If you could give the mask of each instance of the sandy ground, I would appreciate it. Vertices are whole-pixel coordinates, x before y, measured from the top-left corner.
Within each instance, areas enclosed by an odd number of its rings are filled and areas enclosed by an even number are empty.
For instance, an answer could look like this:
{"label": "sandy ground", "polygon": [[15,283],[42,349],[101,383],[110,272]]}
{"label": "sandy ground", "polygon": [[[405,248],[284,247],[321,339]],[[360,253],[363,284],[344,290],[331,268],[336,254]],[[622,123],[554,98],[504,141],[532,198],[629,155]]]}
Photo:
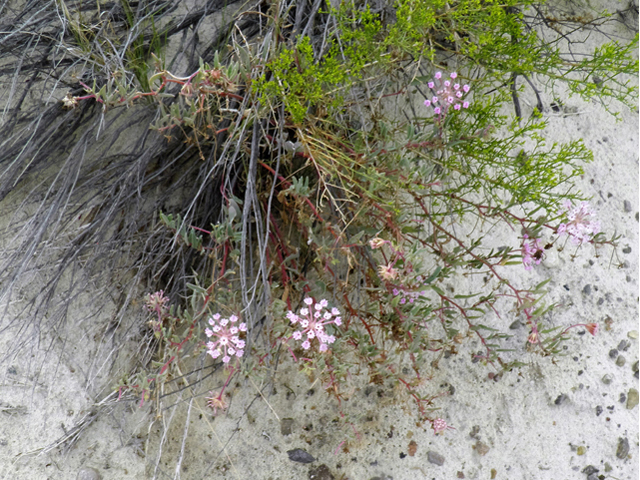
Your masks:
{"label": "sandy ground", "polygon": [[[541,266],[529,272],[512,270],[520,281],[535,284],[551,276],[548,301],[562,304],[547,320],[554,325],[595,322],[601,327],[595,338],[576,328],[567,345],[567,355],[550,360],[524,350],[525,327],[513,331],[526,366],[492,381],[489,368],[469,361],[474,342],[464,345],[459,354],[441,361],[439,370],[433,370],[425,391],[449,390],[452,394],[437,401],[438,415],[455,428],[439,436],[415,421],[413,405],[399,392],[383,386],[364,387],[340,408],[288,361],[282,364],[274,390],[265,389],[258,379],[232,386],[229,411],[214,418],[205,405],[205,394],[225,380],[219,372],[201,384],[164,399],[159,418],[148,404],[139,409],[137,402],[117,401],[109,392],[107,367],[87,364],[101,346],[92,327],[109,321],[109,311],[90,319],[83,314],[92,297],[91,286],[72,306],[68,328],[45,333],[0,371],[0,479],[109,479],[179,478],[283,479],[488,479],[585,479],[597,470],[598,479],[629,480],[638,479],[638,406],[628,403],[639,385],[632,366],[638,361],[638,111],[622,110],[619,123],[598,104],[565,97],[559,111],[546,111],[549,125],[544,134],[550,144],[581,138],[596,156],[577,185],[592,199],[604,232],[621,234],[617,258],[607,249],[598,257],[590,246],[579,250],[573,259],[571,246],[559,255],[550,254]],[[287,451],[304,449],[314,460],[307,464],[292,461]],[[0,349],[9,347],[20,332],[0,330]],[[348,420],[357,425],[357,432],[348,427]],[[136,348],[131,342],[118,348]]]}

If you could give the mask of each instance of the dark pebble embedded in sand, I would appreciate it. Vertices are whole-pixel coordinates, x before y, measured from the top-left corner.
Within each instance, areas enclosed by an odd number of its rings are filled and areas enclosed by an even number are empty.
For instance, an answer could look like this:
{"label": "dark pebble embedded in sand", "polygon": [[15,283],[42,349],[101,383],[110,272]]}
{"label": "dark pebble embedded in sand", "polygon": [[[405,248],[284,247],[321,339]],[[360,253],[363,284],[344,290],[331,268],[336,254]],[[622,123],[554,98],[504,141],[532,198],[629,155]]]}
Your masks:
{"label": "dark pebble embedded in sand", "polygon": [[288,456],[290,460],[295,462],[302,463],[311,463],[315,461],[314,457],[304,450],[300,448],[287,451]]}
{"label": "dark pebble embedded in sand", "polygon": [[623,459],[626,458],[629,452],[629,443],[627,439],[625,438],[619,438],[618,445],[616,453],[616,455],[619,459]]}
{"label": "dark pebble embedded in sand", "polygon": [[428,451],[427,454],[427,458],[429,462],[436,465],[441,466],[443,465],[445,461],[445,457],[437,453],[432,451]]}
{"label": "dark pebble embedded in sand", "polygon": [[631,344],[629,341],[625,340],[621,340],[617,348],[620,351],[627,351],[629,348]]}

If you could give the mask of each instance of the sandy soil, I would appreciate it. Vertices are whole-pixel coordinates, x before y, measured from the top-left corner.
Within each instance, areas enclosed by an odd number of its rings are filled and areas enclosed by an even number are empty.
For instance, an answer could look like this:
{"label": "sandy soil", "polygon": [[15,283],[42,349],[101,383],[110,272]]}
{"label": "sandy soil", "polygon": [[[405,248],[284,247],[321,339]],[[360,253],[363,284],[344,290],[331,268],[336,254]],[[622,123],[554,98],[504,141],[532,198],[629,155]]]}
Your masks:
{"label": "sandy soil", "polygon": [[[119,401],[110,393],[109,353],[113,348],[136,350],[134,335],[121,345],[102,346],[95,326],[109,323],[109,308],[92,318],[84,314],[92,300],[92,285],[72,304],[67,327],[39,333],[38,337],[0,369],[0,478],[9,479],[108,479],[180,478],[287,479],[310,478],[391,479],[587,479],[591,465],[606,479],[631,480],[639,478],[638,406],[628,403],[639,383],[632,367],[638,360],[638,112],[622,109],[619,123],[598,104],[562,96],[562,107],[544,112],[549,124],[544,134],[549,143],[582,139],[596,156],[577,185],[592,198],[604,232],[621,234],[617,257],[610,258],[610,250],[597,257],[590,246],[574,253],[570,246],[559,255],[551,253],[542,265],[530,272],[513,270],[522,282],[536,283],[551,276],[549,301],[562,304],[547,320],[554,325],[597,322],[601,329],[595,337],[575,329],[568,344],[567,355],[550,360],[524,350],[525,327],[513,331],[526,367],[503,375],[498,381],[489,378],[490,368],[469,361],[474,342],[466,343],[458,354],[442,361],[424,391],[449,390],[451,394],[438,400],[439,415],[455,428],[439,436],[414,420],[413,407],[400,392],[383,386],[364,387],[341,409],[289,362],[282,364],[274,390],[264,389],[258,378],[232,387],[228,412],[215,418],[205,405],[207,392],[225,381],[220,371],[194,387],[164,398],[159,418],[150,404],[140,408],[135,401]],[[9,348],[21,332],[0,329],[0,350]],[[302,448],[315,459],[308,464],[291,461],[287,452]],[[104,348],[104,364],[95,364],[96,352]],[[358,427],[356,433],[341,416],[340,411]],[[31,288],[46,280],[34,275]],[[554,99],[547,94],[545,100],[548,106]],[[143,321],[142,311],[131,309]],[[20,296],[29,299],[29,289]]]}

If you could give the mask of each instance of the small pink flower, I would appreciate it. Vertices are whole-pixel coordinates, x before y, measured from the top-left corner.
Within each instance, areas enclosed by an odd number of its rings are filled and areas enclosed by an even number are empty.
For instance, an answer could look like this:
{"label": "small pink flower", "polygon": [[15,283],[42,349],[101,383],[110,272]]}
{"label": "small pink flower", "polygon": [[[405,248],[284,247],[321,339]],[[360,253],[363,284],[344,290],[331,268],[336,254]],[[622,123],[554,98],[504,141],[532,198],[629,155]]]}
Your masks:
{"label": "small pink flower", "polygon": [[432,427],[434,431],[435,434],[439,434],[445,431],[448,427],[446,421],[440,418],[438,418],[432,421]]}
{"label": "small pink flower", "polygon": [[373,239],[369,241],[370,246],[372,249],[376,249],[380,248],[385,244],[388,242],[384,240],[376,237],[376,238]]}
{"label": "small pink flower", "polygon": [[434,114],[435,113],[439,115],[441,113],[441,109],[440,107],[436,107],[434,110]]}
{"label": "small pink flower", "polygon": [[225,364],[229,364],[234,356],[238,358],[242,356],[245,342],[238,337],[239,331],[246,331],[246,324],[242,323],[238,326],[234,325],[238,320],[237,315],[231,315],[229,319],[221,318],[220,314],[214,314],[208,321],[212,328],[205,328],[205,334],[210,340],[206,345],[208,353],[214,360],[222,356],[222,360]]}
{"label": "small pink flower", "polygon": [[216,415],[219,410],[224,411],[229,405],[222,399],[221,395],[216,395],[212,390],[209,393],[210,396],[205,398],[207,401],[207,406],[213,410],[213,414]]}
{"label": "small pink flower", "polygon": [[463,108],[465,108],[465,109],[469,107],[469,102],[465,101],[463,104]]}
{"label": "small pink flower", "polygon": [[429,100],[425,100],[424,103],[425,106],[429,107],[431,105],[431,101]]}
{"label": "small pink flower", "polygon": [[457,74],[456,72],[452,72],[450,75],[450,78],[453,79],[457,78]]}
{"label": "small pink flower", "polygon": [[468,93],[470,89],[470,86],[466,84],[463,87],[463,91],[466,93]]}
{"label": "small pink flower", "polygon": [[428,82],[428,87],[431,89],[433,89],[435,85],[434,82]]}
{"label": "small pink flower", "polygon": [[594,323],[588,323],[590,324],[586,324],[585,327],[590,334],[594,336],[596,335],[599,329],[599,328],[598,324]]}
{"label": "small pink flower", "polygon": [[390,264],[391,265],[380,265],[378,268],[378,272],[381,278],[388,281],[393,280],[397,277],[398,273],[397,269],[393,268],[394,267]]}
{"label": "small pink flower", "polygon": [[[319,352],[324,352],[328,350],[328,344],[335,342],[335,337],[331,335],[327,335],[324,330],[326,325],[333,324],[337,327],[341,325],[340,310],[334,307],[330,309],[327,299],[322,299],[316,303],[312,298],[310,302],[305,302],[309,308],[301,308],[299,316],[290,311],[287,315],[288,320],[296,319],[296,322],[291,323],[299,325],[300,329],[293,332],[290,338],[283,341],[287,342],[292,339],[298,341],[303,340],[301,346],[306,350],[310,349],[314,343],[318,343]],[[237,345],[239,349],[241,345]]]}
{"label": "small pink flower", "polygon": [[581,202],[581,204],[573,208],[571,202],[565,200],[564,207],[567,211],[567,217],[569,221],[566,223],[562,223],[557,227],[556,232],[559,236],[567,234],[571,237],[573,243],[577,245],[590,240],[592,236],[600,232],[600,223],[595,220],[595,211],[589,206],[588,202]]}
{"label": "small pink flower", "polygon": [[436,71],[435,77],[436,79],[440,79],[442,75],[442,74],[439,70],[437,73]]}

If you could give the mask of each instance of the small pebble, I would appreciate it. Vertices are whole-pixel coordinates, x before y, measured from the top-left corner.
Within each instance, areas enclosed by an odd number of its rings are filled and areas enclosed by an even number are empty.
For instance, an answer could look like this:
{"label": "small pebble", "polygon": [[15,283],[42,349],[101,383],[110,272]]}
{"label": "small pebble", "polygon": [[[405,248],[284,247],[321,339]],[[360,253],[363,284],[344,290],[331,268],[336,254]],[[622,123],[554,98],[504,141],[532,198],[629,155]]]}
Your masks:
{"label": "small pebble", "polygon": [[621,340],[617,348],[620,351],[627,351],[631,345],[629,341],[625,340]]}
{"label": "small pebble", "polygon": [[282,436],[287,436],[291,434],[293,429],[294,419],[292,418],[284,418],[281,420],[281,424],[280,428]]}
{"label": "small pebble", "polygon": [[610,375],[606,374],[602,377],[602,382],[607,385],[611,384],[612,382],[612,378]]}
{"label": "small pebble", "polygon": [[514,330],[521,328],[523,325],[520,321],[516,320],[510,324],[509,329]]}
{"label": "small pebble", "polygon": [[295,449],[287,451],[289,459],[294,462],[303,463],[311,463],[315,461],[315,458],[309,454],[309,453],[302,449]]}
{"label": "small pebble", "polygon": [[309,471],[309,475],[308,476],[309,480],[334,480],[335,478],[331,472],[328,466],[323,464],[316,468]]}
{"label": "small pebble", "polygon": [[627,336],[632,339],[637,339],[638,337],[638,331],[636,330],[632,330],[628,332]]}
{"label": "small pebble", "polygon": [[622,249],[622,250],[623,253],[627,254],[631,253],[632,250],[630,246],[627,246]]}
{"label": "small pebble", "polygon": [[626,359],[623,355],[619,355],[616,360],[616,362],[615,362],[617,366],[621,367],[625,365]]}
{"label": "small pebble", "polygon": [[605,462],[604,465],[604,471],[607,472],[607,473],[612,471],[613,469],[609,463],[607,462]]}
{"label": "small pebble", "polygon": [[582,290],[583,294],[588,295],[590,295],[592,290],[592,288],[590,284],[587,284]]}
{"label": "small pebble", "polygon": [[392,476],[389,476],[385,474],[384,474],[380,476],[371,477],[370,480],[394,480]]}
{"label": "small pebble", "polygon": [[599,471],[600,470],[592,465],[588,465],[581,471],[586,475],[590,475]]}
{"label": "small pebble", "polygon": [[632,369],[632,371],[637,372],[639,369],[639,362],[637,361],[633,364]]}
{"label": "small pebble", "polygon": [[623,205],[624,211],[628,213],[630,213],[632,210],[632,205],[630,201],[626,200],[624,200]]}
{"label": "small pebble", "polygon": [[84,467],[79,470],[77,475],[76,480],[101,480],[102,478],[99,472],[93,468],[89,467]]}
{"label": "small pebble", "polygon": [[587,480],[599,480],[598,474],[594,473],[587,476]]}
{"label": "small pebble", "polygon": [[621,459],[625,459],[627,457],[629,450],[629,443],[627,439],[625,438],[619,438],[618,446],[617,449],[616,454],[617,458]]}
{"label": "small pebble", "polygon": [[477,441],[475,445],[475,448],[478,454],[482,456],[486,455],[489,451],[490,447],[483,442],[481,441]]}
{"label": "small pebble", "polygon": [[627,401],[626,408],[630,410],[637,406],[639,402],[639,394],[637,389],[631,388],[628,393],[627,397]]}
{"label": "small pebble", "polygon": [[577,455],[581,456],[585,454],[587,450],[586,447],[582,446],[579,446],[577,449]]}
{"label": "small pebble", "polygon": [[597,406],[596,409],[596,416],[602,415],[600,414],[604,411],[603,410],[602,406]]}
{"label": "small pebble", "polygon": [[624,393],[620,393],[619,398],[619,403],[623,403],[625,402],[627,397],[626,396]]}
{"label": "small pebble", "polygon": [[619,353],[617,349],[611,349],[609,352],[609,356],[611,359],[615,359],[618,355],[618,353]]}
{"label": "small pebble", "polygon": [[559,405],[563,403],[566,399],[568,397],[564,394],[560,394],[554,401],[555,405]]}
{"label": "small pebble", "polygon": [[445,460],[444,456],[432,451],[428,451],[427,454],[427,458],[429,462],[436,465],[441,466],[444,464]]}

